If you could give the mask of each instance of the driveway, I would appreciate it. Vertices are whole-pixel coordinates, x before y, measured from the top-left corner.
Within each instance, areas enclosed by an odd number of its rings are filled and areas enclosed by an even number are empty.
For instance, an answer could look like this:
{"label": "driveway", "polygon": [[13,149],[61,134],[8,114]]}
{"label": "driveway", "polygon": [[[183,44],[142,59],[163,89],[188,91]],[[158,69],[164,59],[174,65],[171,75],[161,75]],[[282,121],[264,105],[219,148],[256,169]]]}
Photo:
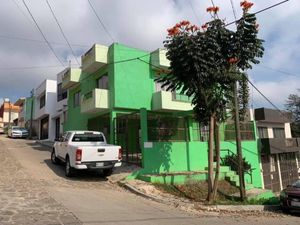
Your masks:
{"label": "driveway", "polygon": [[240,215],[235,216],[223,214],[221,215],[214,213],[203,213],[196,216],[166,205],[154,202],[132,194],[109,182],[98,174],[80,173],[77,177],[70,179],[65,177],[63,166],[53,165],[50,160],[50,148],[42,147],[32,141],[16,139],[9,139],[0,135],[0,158],[5,160],[0,165],[1,174],[0,179],[0,224],[119,224],[126,224],[130,225],[137,224],[141,225],[164,224],[176,225],[183,224],[241,224],[268,224],[272,225],[291,224],[299,224],[300,218],[296,216],[284,216],[280,215],[262,216],[246,216]]}

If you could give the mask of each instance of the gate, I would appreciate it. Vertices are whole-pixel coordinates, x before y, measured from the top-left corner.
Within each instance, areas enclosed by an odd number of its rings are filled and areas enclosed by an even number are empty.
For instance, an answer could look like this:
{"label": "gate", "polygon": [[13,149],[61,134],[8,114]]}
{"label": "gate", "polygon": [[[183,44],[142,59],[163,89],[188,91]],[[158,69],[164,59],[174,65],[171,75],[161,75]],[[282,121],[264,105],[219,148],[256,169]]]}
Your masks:
{"label": "gate", "polygon": [[141,143],[140,115],[139,113],[133,113],[131,114],[117,114],[117,116],[114,121],[115,125],[115,142],[116,144],[121,146],[123,151],[123,161],[141,166],[141,160],[142,158],[140,142]]}

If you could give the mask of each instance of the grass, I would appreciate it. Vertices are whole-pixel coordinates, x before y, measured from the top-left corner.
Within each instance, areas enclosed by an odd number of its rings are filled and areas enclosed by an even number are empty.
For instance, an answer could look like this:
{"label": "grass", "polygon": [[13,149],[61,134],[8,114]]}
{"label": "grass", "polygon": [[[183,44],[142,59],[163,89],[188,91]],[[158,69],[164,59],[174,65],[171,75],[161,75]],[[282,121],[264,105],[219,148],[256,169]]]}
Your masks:
{"label": "grass", "polygon": [[[206,203],[208,185],[206,181],[189,181],[182,185],[154,184],[155,187],[163,192],[164,192],[180,197],[186,198],[196,202],[201,202]],[[274,205],[279,204],[279,199],[275,197],[270,199],[252,199],[242,202],[236,197],[234,198],[229,196],[240,191],[238,188],[232,185],[227,181],[223,180],[219,180],[219,185],[218,192],[214,204],[227,205]]]}

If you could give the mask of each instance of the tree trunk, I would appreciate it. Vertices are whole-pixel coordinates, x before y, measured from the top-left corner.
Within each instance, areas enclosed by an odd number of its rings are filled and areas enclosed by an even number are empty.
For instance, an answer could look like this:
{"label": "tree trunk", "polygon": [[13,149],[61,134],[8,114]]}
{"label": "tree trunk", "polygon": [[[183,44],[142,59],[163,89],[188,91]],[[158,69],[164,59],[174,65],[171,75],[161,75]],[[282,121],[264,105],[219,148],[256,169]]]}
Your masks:
{"label": "tree trunk", "polygon": [[220,139],[219,130],[219,126],[216,120],[214,120],[214,130],[215,136],[214,134],[215,143],[215,147],[216,165],[216,170],[215,175],[213,188],[212,195],[212,200],[214,201],[216,197],[217,193],[219,177],[220,169]]}
{"label": "tree trunk", "polygon": [[239,187],[240,191],[240,195],[241,201],[244,201],[246,199],[246,195],[244,179],[243,159],[242,153],[241,140],[240,126],[239,115],[239,111],[237,95],[237,82],[235,82],[234,87],[234,99],[235,117],[235,125],[236,137],[236,141],[238,160],[238,165],[239,183],[240,183]]}
{"label": "tree trunk", "polygon": [[212,202],[212,198],[213,182],[213,169],[214,145],[214,113],[210,118],[209,130],[209,134],[208,153],[208,191],[207,200],[210,204]]}

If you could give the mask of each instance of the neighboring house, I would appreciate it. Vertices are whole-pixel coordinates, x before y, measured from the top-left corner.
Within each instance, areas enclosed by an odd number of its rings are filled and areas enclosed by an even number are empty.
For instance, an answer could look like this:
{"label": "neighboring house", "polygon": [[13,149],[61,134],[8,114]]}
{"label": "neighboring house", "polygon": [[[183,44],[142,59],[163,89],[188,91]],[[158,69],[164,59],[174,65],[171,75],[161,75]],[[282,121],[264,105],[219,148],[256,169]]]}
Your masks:
{"label": "neighboring house", "polygon": [[[34,94],[34,108],[33,119],[35,122],[35,131],[37,135],[38,139],[45,140],[45,139],[50,140],[54,140],[55,136],[55,124],[51,118],[51,115],[56,115],[57,89],[57,80],[52,80],[46,79],[35,89]],[[28,110],[29,112],[32,110]]]}
{"label": "neighboring house", "polygon": [[[167,91],[154,79],[161,73],[161,69],[166,69],[170,66],[163,49],[159,49],[153,52],[149,52],[114,43],[108,47],[96,44],[82,56],[82,68],[78,69],[69,68],[63,78],[62,87],[69,90],[67,119],[64,123],[64,130],[99,130],[105,133],[110,143],[118,144],[122,146],[125,161],[143,166],[139,174],[155,174],[174,173],[192,171],[204,171],[207,167],[207,144],[208,132],[207,127],[199,125],[194,119],[191,102],[187,96]],[[255,135],[256,127],[252,120],[242,126],[243,138],[242,144],[244,156],[254,169],[252,173],[246,174],[246,181],[256,187],[262,187],[262,179],[260,171],[260,156],[257,149],[258,143]],[[236,149],[234,129],[233,124],[223,124],[221,132],[221,141],[222,157],[228,154],[236,154]],[[163,182],[179,182],[174,177]]]}
{"label": "neighboring house", "polygon": [[0,108],[0,116],[2,119],[2,123],[4,127],[10,125],[12,125],[14,120],[18,118],[19,116],[19,106],[12,104],[8,98],[5,98],[3,103]]}
{"label": "neighboring house", "polygon": [[55,129],[53,130],[52,128],[51,132],[55,132],[50,134],[50,137],[58,138],[62,135],[63,131],[63,125],[67,115],[67,108],[68,110],[67,104],[68,98],[67,100],[68,95],[67,90],[63,89],[62,86],[62,80],[63,76],[65,76],[68,71],[68,68],[57,74],[57,88],[55,106],[55,112],[50,115],[51,119],[50,123],[54,124]]}
{"label": "neighboring house", "polygon": [[15,106],[19,106],[19,114],[17,119],[15,119],[16,123],[16,125],[23,127],[25,127],[25,122],[26,106],[25,101],[26,103],[26,98],[24,97],[20,98],[14,103]]}
{"label": "neighboring house", "polygon": [[299,178],[300,142],[300,138],[292,138],[290,125],[291,121],[291,114],[285,112],[281,112],[277,110],[262,108],[260,108],[255,110],[255,118],[257,125],[259,141],[259,147],[261,152],[262,172],[263,170],[264,186],[267,189],[271,189],[274,191],[279,191]]}

